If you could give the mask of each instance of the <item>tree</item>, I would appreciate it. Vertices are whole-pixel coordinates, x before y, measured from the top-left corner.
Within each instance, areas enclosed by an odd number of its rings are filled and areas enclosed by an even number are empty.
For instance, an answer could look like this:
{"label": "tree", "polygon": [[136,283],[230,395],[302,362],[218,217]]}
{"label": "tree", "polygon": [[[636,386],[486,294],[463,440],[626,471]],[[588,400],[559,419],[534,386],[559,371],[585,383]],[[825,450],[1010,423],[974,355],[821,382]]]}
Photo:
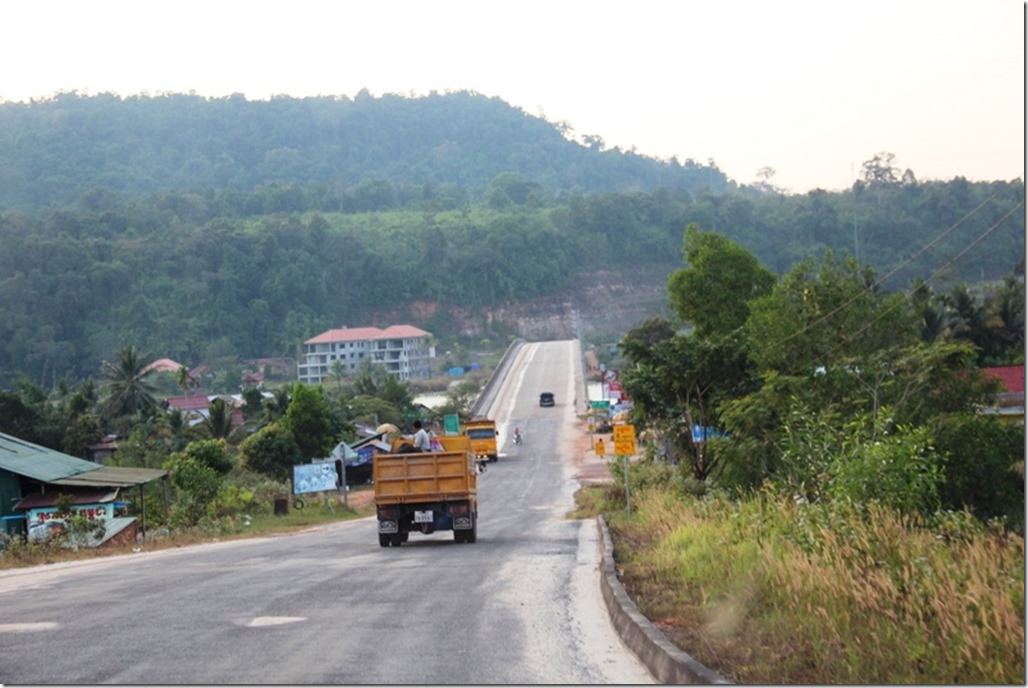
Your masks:
{"label": "tree", "polygon": [[818,262],[811,258],[797,264],[777,283],[769,294],[757,298],[749,304],[750,316],[746,323],[747,348],[750,357],[760,369],[773,369],[788,375],[808,376],[818,368],[832,366],[886,348],[910,344],[916,336],[915,320],[901,295],[885,296],[879,293],[873,270],[861,267],[853,258],[837,259],[833,251],[825,251]]}
{"label": "tree", "polygon": [[330,375],[335,379],[337,386],[337,391],[341,393],[342,391],[342,384],[343,380],[346,376],[346,368],[344,362],[338,359],[334,359],[329,366]]}
{"label": "tree", "polygon": [[259,417],[263,408],[264,396],[260,389],[256,387],[247,387],[242,394],[244,403],[243,408],[244,417],[248,419],[253,419]]}
{"label": "tree", "polygon": [[292,399],[282,421],[282,426],[291,432],[304,459],[325,458],[338,441],[343,426],[333,414],[324,396],[322,388],[296,383],[293,388]]}
{"label": "tree", "polygon": [[303,452],[290,431],[279,423],[273,423],[255,432],[240,444],[240,453],[243,464],[247,469],[282,482],[287,482],[291,479],[293,466],[304,462]]}
{"label": "tree", "polygon": [[113,363],[105,360],[102,363],[101,372],[103,380],[104,392],[100,402],[100,408],[105,419],[111,419],[140,412],[155,407],[154,388],[149,379],[154,369],[148,368],[152,355],[144,355],[136,348],[130,345],[117,352],[117,362]]}
{"label": "tree", "polygon": [[1008,525],[1023,533],[1025,516],[1024,473],[1024,426],[1002,422],[994,416],[969,413],[941,416],[933,424],[936,443],[946,455],[945,473],[946,479],[941,488],[943,507],[954,510],[969,508],[981,519],[1004,518]]}
{"label": "tree", "polygon": [[233,423],[233,408],[225,402],[224,398],[218,396],[208,404],[208,414],[203,421],[203,427],[209,437],[213,439],[226,440],[232,433],[234,428]]}
{"label": "tree", "polygon": [[[621,372],[626,395],[636,404],[633,412],[643,416],[648,426],[654,427],[671,440],[679,453],[688,459],[695,480],[705,480],[717,464],[716,456],[709,451],[703,442],[693,442],[692,426],[715,427],[720,425],[718,407],[722,402],[752,389],[751,368],[740,345],[742,340],[737,337],[702,338],[695,335],[676,335],[645,345],[639,340],[634,329],[626,335],[623,345],[626,357],[635,364]],[[664,329],[659,322],[649,321],[641,331],[641,337],[650,337]]]}
{"label": "tree", "polygon": [[224,476],[231,472],[235,465],[233,459],[226,450],[226,445],[224,441],[219,439],[199,440],[190,442],[183,453],[215,471],[220,476]]}
{"label": "tree", "polygon": [[176,381],[184,394],[189,394],[190,390],[194,389],[197,385],[197,381],[190,374],[189,370],[185,366],[181,366],[177,372]]}
{"label": "tree", "polygon": [[203,459],[191,453],[188,446],[184,452],[175,452],[163,466],[169,473],[171,482],[178,492],[178,498],[171,516],[173,523],[183,526],[195,526],[205,518],[213,515],[213,505],[222,487],[223,479],[216,469],[207,464]]}
{"label": "tree", "polygon": [[377,363],[366,357],[359,361],[355,374],[354,390],[357,395],[364,395],[377,396],[385,387],[391,375],[383,365]]}
{"label": "tree", "polygon": [[668,280],[668,298],[678,317],[694,326],[696,335],[702,337],[726,334],[742,326],[748,317],[750,301],[769,292],[775,282],[774,274],[759,264],[753,255],[721,234],[701,231],[695,223],[686,228],[682,252],[687,266],[673,273]]}
{"label": "tree", "polygon": [[285,386],[275,389],[272,393],[272,397],[265,399],[262,404],[263,412],[263,423],[266,425],[278,421],[285,415],[291,400],[291,387]]}
{"label": "tree", "polygon": [[891,153],[882,152],[873,156],[870,160],[863,162],[862,166],[862,170],[864,181],[870,186],[875,186],[893,184],[897,182],[897,174],[900,170],[892,165],[895,155]]}

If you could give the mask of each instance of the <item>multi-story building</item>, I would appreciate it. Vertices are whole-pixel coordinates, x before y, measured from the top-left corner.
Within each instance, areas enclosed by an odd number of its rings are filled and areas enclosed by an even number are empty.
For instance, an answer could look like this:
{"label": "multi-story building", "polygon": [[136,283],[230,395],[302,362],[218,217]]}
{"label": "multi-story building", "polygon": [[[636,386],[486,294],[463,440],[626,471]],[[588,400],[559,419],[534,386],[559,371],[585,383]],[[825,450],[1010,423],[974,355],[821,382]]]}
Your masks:
{"label": "multi-story building", "polygon": [[429,345],[430,333],[410,325],[394,325],[383,329],[368,327],[332,329],[305,341],[301,360],[298,364],[298,378],[300,382],[311,384],[320,383],[337,372],[345,374],[356,371],[361,361],[366,358],[385,367],[387,371],[402,380],[431,378],[430,360],[434,357],[434,348]]}

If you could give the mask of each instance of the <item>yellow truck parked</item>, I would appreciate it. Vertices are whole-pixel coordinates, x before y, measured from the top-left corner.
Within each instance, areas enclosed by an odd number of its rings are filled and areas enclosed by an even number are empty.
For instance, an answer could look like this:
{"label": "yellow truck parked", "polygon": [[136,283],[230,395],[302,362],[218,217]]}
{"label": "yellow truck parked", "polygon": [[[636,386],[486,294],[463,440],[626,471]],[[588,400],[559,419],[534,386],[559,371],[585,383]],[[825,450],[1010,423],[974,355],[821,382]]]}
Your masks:
{"label": "yellow truck parked", "polygon": [[383,547],[398,546],[407,541],[411,532],[430,533],[451,529],[456,543],[475,543],[477,538],[477,464],[468,437],[460,435],[438,437],[443,451],[412,452],[412,441],[404,438],[394,440],[389,454],[378,453],[373,460],[374,493],[378,524],[379,544]]}
{"label": "yellow truck parked", "polygon": [[496,424],[494,420],[479,418],[466,422],[463,433],[469,438],[472,450],[476,456],[477,460],[481,462],[490,461],[495,463],[498,459],[498,448]]}

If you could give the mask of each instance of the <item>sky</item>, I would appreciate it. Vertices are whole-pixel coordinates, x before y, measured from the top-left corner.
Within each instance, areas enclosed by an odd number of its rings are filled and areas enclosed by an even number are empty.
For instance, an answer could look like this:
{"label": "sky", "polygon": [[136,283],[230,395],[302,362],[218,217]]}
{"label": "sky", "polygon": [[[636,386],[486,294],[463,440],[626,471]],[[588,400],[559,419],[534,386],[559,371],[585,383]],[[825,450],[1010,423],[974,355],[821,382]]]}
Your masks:
{"label": "sky", "polygon": [[711,162],[741,185],[766,180],[789,193],[850,188],[865,162],[880,153],[893,154],[892,165],[925,181],[963,177],[974,182],[1025,178],[1025,3],[1011,0],[763,0],[421,0],[246,0],[0,0],[0,100],[23,102],[65,92],[120,95],[191,93],[213,97],[242,94],[252,101],[276,96],[354,96],[358,93],[414,95],[469,90],[505,101],[529,114],[570,125],[574,136],[599,136],[607,145],[665,160]]}

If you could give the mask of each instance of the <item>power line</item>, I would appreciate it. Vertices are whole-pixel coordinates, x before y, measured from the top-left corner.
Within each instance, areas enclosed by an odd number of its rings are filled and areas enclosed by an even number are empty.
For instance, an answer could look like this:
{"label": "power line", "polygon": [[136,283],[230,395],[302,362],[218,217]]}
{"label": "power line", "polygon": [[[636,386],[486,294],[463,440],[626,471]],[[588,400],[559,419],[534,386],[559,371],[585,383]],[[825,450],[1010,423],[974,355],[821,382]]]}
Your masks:
{"label": "power line", "polygon": [[[1025,205],[1021,201],[1005,215],[976,238],[962,250],[929,276],[928,281],[941,274],[947,268],[958,260],[972,248],[983,240],[1019,209]],[[844,338],[842,342],[825,355],[826,358],[840,350],[843,346],[862,334],[875,323],[883,317],[897,308],[905,302],[900,300],[895,305],[885,309],[849,337]],[[908,290],[904,295],[908,297],[912,295],[914,290]]]}
{"label": "power line", "polygon": [[[889,273],[866,288],[859,294],[827,313],[804,326],[780,340],[776,345],[781,345],[802,334],[848,307],[881,285],[922,254],[954,231],[988,204],[1002,191],[998,189],[980,204],[907,259],[901,263]],[[987,232],[986,235],[1000,225],[1014,211],[1010,212]],[[1013,209],[1022,206],[1023,202]],[[933,278],[938,272],[932,274]]]}

